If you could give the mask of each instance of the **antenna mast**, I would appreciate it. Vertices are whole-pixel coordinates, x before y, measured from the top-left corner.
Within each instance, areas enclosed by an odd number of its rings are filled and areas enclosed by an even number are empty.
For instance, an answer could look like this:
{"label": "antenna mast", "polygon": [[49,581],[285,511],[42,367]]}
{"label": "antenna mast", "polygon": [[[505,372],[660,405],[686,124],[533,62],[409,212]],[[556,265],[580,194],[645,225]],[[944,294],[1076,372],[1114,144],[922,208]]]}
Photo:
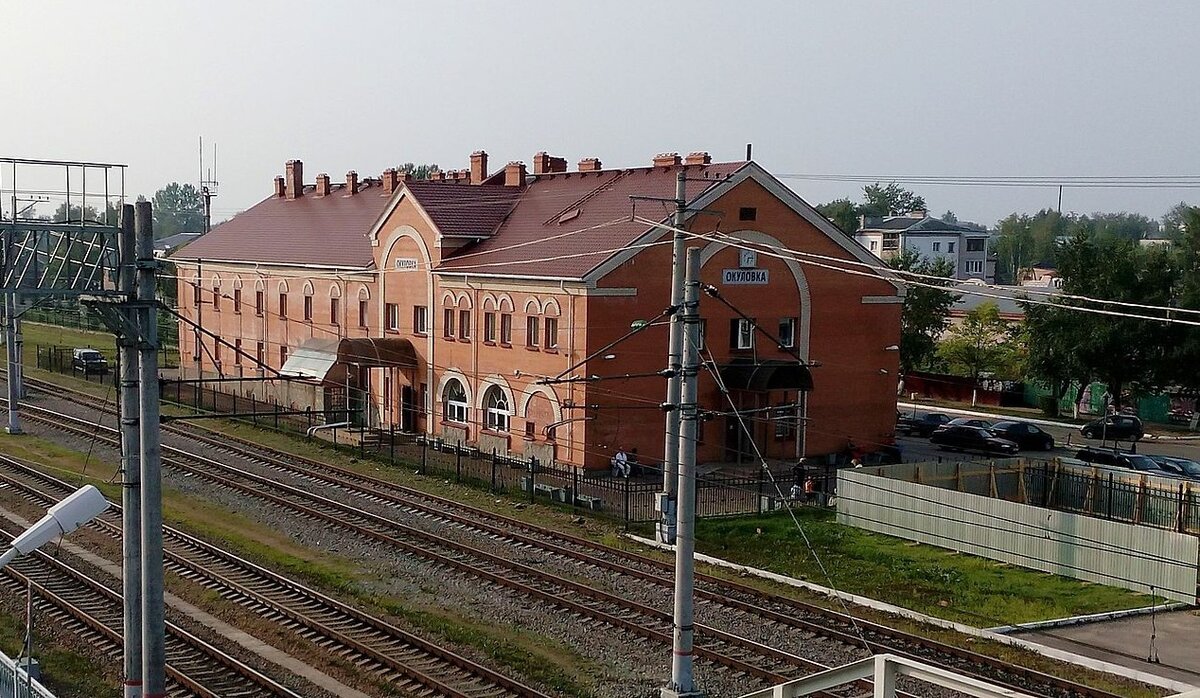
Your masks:
{"label": "antenna mast", "polygon": [[212,168],[206,172],[204,165],[204,156],[203,137],[200,135],[199,144],[200,178],[199,182],[201,194],[203,198],[204,214],[204,233],[208,233],[211,229],[211,201],[217,194],[218,182],[216,178],[217,158],[217,144],[213,143]]}

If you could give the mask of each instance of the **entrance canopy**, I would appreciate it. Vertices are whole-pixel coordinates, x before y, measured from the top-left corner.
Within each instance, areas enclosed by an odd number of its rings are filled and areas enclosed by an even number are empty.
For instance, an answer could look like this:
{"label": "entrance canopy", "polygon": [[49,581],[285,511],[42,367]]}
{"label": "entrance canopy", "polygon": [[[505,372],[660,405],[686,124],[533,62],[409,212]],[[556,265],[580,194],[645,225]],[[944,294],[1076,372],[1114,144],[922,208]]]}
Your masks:
{"label": "entrance canopy", "polygon": [[342,339],[309,339],[289,355],[280,371],[281,375],[326,381],[336,364],[352,364],[365,367],[391,367],[414,368],[418,365],[415,350],[410,340],[397,338],[346,338]]}
{"label": "entrance canopy", "polygon": [[760,392],[771,390],[795,390],[808,392],[813,389],[812,377],[808,367],[798,361],[735,359],[730,363],[719,367],[720,376],[728,389]]}

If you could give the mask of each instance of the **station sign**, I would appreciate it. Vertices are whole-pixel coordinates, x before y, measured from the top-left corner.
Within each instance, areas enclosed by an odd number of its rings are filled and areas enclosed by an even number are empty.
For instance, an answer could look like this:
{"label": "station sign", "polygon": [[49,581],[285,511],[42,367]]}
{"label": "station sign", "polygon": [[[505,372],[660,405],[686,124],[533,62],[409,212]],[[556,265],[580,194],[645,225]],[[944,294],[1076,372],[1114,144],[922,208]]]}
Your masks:
{"label": "station sign", "polygon": [[765,269],[724,269],[722,272],[722,284],[727,285],[769,285],[769,270]]}
{"label": "station sign", "polygon": [[394,261],[394,270],[399,271],[416,271],[419,267],[418,259],[412,258],[396,258]]}

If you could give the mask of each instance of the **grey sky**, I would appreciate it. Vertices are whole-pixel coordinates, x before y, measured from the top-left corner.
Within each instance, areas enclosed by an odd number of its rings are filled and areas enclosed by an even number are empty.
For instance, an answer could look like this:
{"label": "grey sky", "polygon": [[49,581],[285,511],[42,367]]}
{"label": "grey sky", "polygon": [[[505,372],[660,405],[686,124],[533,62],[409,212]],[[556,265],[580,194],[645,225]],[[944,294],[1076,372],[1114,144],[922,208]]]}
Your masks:
{"label": "grey sky", "polygon": [[[495,167],[543,149],[570,160],[597,155],[609,166],[647,164],[655,152],[708,149],[719,160],[739,159],[752,141],[756,159],[776,173],[979,175],[1117,175],[1200,174],[1198,66],[1193,42],[1200,2],[934,2],[419,2],[215,2],[7,2],[0,33],[6,56],[5,107],[0,113],[0,155],[129,163],[130,191],[149,194],[166,182],[197,180],[197,136],[219,143],[221,192],[213,207],[221,219],[265,197],[287,158],[303,159],[308,180],[325,171],[338,179],[351,167],[368,176],[406,160],[466,168],[471,150],[486,148]],[[916,187],[934,209],[991,224],[1008,213],[1055,205],[1056,189]],[[1179,200],[1200,201],[1200,190],[1108,190],[1067,190],[1063,210],[1135,210],[1157,217]],[[857,192],[859,185],[787,179],[787,183],[813,204]]]}

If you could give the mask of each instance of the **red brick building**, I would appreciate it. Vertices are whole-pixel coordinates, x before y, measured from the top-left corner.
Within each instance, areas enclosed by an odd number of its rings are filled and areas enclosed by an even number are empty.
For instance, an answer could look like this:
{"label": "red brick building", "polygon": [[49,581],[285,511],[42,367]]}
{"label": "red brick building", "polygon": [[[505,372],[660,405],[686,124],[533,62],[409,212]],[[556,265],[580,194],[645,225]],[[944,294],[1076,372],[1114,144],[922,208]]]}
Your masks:
{"label": "red brick building", "polygon": [[[754,162],[712,163],[706,153],[658,156],[649,167],[604,169],[597,159],[584,159],[569,173],[564,159],[537,153],[530,171],[519,162],[489,174],[486,153],[476,152],[467,169],[415,182],[390,169],[377,179],[360,179],[353,171],[335,185],[324,173],[305,185],[300,161],[289,162],[272,195],[171,256],[180,272],[180,311],[222,339],[218,342],[180,326],[184,376],[275,376],[277,371],[307,380],[232,383],[243,391],[274,395],[287,404],[332,410],[348,403],[364,425],[440,435],[450,440],[601,468],[616,447],[637,448],[645,461],[661,457],[665,379],[648,374],[665,367],[668,327],[663,319],[607,350],[637,322],[655,320],[669,304],[672,231],[649,221],[669,222],[678,169],[687,172],[688,229],[702,253],[704,281],[786,346],[781,348],[719,301],[703,298],[705,372],[700,375],[701,406],[722,414],[731,410],[714,374],[719,374],[754,429],[754,440],[768,457],[786,459],[839,452],[850,442],[867,449],[890,442],[894,424],[901,294],[890,280],[848,265],[877,261]],[[746,460],[752,451],[735,417],[720,414],[701,429],[700,461]],[[546,384],[543,379],[567,373],[606,380]]]}

